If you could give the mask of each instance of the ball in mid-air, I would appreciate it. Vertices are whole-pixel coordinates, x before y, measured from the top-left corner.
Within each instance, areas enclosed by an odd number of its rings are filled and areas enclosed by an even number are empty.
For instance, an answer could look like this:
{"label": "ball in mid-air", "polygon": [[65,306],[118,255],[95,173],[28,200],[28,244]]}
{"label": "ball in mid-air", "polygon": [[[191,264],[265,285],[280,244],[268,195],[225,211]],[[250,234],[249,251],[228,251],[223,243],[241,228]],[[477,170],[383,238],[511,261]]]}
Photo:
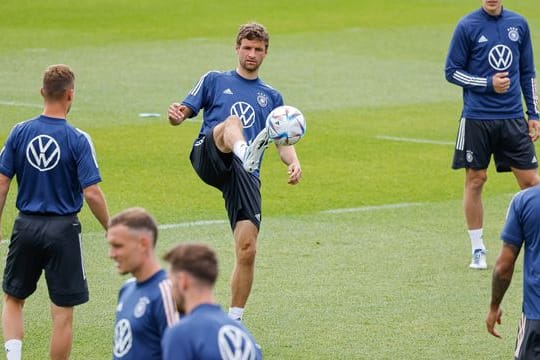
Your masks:
{"label": "ball in mid-air", "polygon": [[284,105],[273,109],[266,119],[266,124],[269,134],[270,140],[279,145],[292,145],[296,143],[304,136],[306,129],[306,122],[304,117],[300,110],[292,106]]}

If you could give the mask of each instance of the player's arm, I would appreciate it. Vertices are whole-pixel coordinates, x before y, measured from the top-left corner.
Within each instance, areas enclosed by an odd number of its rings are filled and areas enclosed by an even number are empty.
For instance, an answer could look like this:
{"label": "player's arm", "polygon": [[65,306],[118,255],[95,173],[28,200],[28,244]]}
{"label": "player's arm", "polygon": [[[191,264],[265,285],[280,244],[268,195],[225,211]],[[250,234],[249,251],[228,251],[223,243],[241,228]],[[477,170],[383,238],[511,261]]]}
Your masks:
{"label": "player's arm", "polygon": [[529,133],[533,141],[536,141],[540,135],[539,108],[536,77],[533,52],[529,29],[526,23],[526,30],[523,36],[520,51],[520,84],[525,102],[527,110]]}
{"label": "player's arm", "polygon": [[447,81],[464,88],[477,92],[491,92],[495,91],[493,77],[491,76],[481,76],[467,72],[467,65],[469,62],[470,46],[465,25],[459,23],[455,30],[450,44],[445,67],[445,74]]}
{"label": "player's arm", "polygon": [[6,200],[10,185],[11,179],[8,177],[0,173],[0,242],[3,238],[2,237],[2,225],[1,227],[2,222],[1,221],[3,212],[5,205]]}
{"label": "player's arm", "polygon": [[282,161],[287,165],[288,169],[288,183],[293,185],[298,184],[301,178],[302,172],[299,160],[296,153],[294,146],[290,145],[276,145],[278,150],[279,155]]}
{"label": "player's arm", "polygon": [[87,187],[83,190],[84,197],[91,211],[95,217],[100,223],[105,230],[107,230],[108,223],[109,219],[109,215],[105,197],[98,184],[94,184]]}
{"label": "player's arm", "polygon": [[172,103],[168,109],[168,115],[169,123],[174,126],[180,125],[185,119],[190,118],[194,114],[192,110],[188,106],[178,103]]}
{"label": "player's arm", "polygon": [[514,270],[515,262],[521,249],[514,245],[504,242],[500,253],[498,257],[493,271],[492,280],[492,289],[490,307],[486,319],[486,325],[489,333],[496,337],[501,338],[501,336],[495,329],[495,324],[501,324],[502,312],[501,303],[506,292],[511,282]]}

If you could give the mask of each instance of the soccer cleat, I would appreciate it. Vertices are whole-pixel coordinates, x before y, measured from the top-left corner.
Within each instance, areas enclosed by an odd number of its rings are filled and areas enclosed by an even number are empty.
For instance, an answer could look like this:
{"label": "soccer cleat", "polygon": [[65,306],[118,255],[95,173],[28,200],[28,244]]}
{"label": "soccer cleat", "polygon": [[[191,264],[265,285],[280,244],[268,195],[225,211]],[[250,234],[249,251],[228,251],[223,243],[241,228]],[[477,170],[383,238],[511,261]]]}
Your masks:
{"label": "soccer cleat", "polygon": [[475,249],[473,255],[472,260],[469,266],[469,268],[474,269],[487,269],[486,250],[484,249]]}
{"label": "soccer cleat", "polygon": [[256,171],[259,169],[260,161],[265,149],[268,147],[269,139],[269,135],[266,126],[255,138],[252,142],[247,148],[244,157],[243,162],[243,166],[246,171],[251,173]]}

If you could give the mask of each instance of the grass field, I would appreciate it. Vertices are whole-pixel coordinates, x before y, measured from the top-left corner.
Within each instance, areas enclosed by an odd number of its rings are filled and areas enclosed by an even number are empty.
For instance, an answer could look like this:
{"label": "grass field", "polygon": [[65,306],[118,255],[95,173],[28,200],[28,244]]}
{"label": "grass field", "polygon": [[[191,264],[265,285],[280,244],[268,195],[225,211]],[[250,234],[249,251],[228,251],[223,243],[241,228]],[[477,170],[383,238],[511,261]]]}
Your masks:
{"label": "grass field", "polygon": [[[460,17],[480,6],[480,1],[413,0],[408,2],[352,0],[287,2],[282,0],[250,2],[87,0],[5,0],[0,3],[0,143],[4,142],[12,125],[40,113],[39,90],[42,70],[51,63],[68,63],[77,72],[76,99],[69,120],[93,136],[104,181],[102,185],[112,213],[133,205],[147,207],[163,226],[158,244],[159,255],[179,241],[206,241],[219,251],[222,272],[216,293],[222,306],[228,306],[228,279],[233,259],[232,242],[220,193],[198,181],[186,157],[201,124],[196,120],[175,128],[168,125],[165,114],[169,102],[181,100],[201,75],[210,69],[227,70],[235,67],[234,38],[239,23],[255,20],[264,23],[272,33],[269,53],[261,72],[262,79],[281,90],[287,103],[301,108],[308,120],[308,134],[297,146],[304,173],[303,182],[294,188],[286,184],[286,170],[272,148],[267,151],[262,171],[264,220],[261,232],[255,284],[244,322],[253,332],[268,359],[511,359],[521,304],[521,267],[504,301],[503,340],[492,338],[485,330],[484,320],[489,300],[491,271],[469,271],[469,250],[461,206],[463,174],[449,169],[461,103],[461,91],[444,80],[444,60],[453,28]],[[73,359],[110,359],[116,295],[125,278],[116,275],[102,232],[85,207],[82,214],[91,301],[77,309]],[[491,172],[485,191],[485,234],[491,266],[501,245],[498,236],[509,200],[517,188],[512,175]],[[25,359],[46,358],[50,325],[46,291],[42,283],[37,293],[27,301]],[[540,56],[540,3],[533,0],[505,0],[504,5],[529,17],[537,61]],[[9,235],[16,212],[12,190],[2,220],[2,233]],[[140,112],[161,112],[161,118],[140,119]],[[204,226],[195,224],[200,221],[221,220]]]}

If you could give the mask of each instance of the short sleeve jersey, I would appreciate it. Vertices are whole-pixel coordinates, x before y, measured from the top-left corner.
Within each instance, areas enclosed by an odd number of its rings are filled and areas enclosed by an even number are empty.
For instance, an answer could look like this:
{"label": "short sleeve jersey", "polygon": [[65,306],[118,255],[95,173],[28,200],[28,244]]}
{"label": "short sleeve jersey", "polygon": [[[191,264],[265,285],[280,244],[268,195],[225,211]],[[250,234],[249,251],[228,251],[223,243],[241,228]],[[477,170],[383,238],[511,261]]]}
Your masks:
{"label": "short sleeve jersey", "polygon": [[263,358],[260,348],[246,328],[238,321],[230,319],[217,304],[202,304],[197,307],[177,324],[166,331],[162,340],[163,356],[164,360],[182,359],[187,360],[203,359],[208,360],[226,360],[235,359],[258,360]]}
{"label": "short sleeve jersey", "polygon": [[96,155],[90,136],[84,132],[71,126],[65,119],[52,118],[42,115],[35,118],[15,125],[11,131],[4,146],[0,152],[0,173],[10,178],[16,177],[18,185],[18,191],[16,205],[21,212],[36,214],[50,214],[65,215],[79,212],[83,204],[83,189],[101,181]]}
{"label": "short sleeve jersey", "polygon": [[[459,21],[453,34],[446,62],[446,76],[447,80],[463,88],[463,109],[462,116],[468,119],[490,120],[499,119],[523,118],[522,93],[524,98],[529,119],[539,119],[539,114],[536,78],[530,32],[528,24],[524,17],[504,8],[499,16],[492,16],[482,8],[467,15]],[[508,72],[511,85],[508,91],[503,94],[495,93],[493,86],[493,76],[497,73]]]}
{"label": "short sleeve jersey", "polygon": [[138,282],[133,279],[128,280],[122,287],[120,291],[116,313],[116,319],[113,350],[113,360],[132,360],[136,359],[157,360],[162,360],[161,345],[161,339],[166,328],[176,323],[179,317],[171,290],[171,285],[164,270],[160,270],[150,278],[143,282]]}
{"label": "short sleeve jersey", "polygon": [[281,94],[258,78],[253,80],[244,79],[235,70],[226,72],[211,71],[203,75],[182,103],[190,108],[196,117],[200,110],[204,109],[203,123],[200,130],[199,138],[205,134],[211,129],[231,115],[237,115],[242,122],[245,136],[249,144],[264,127],[267,115],[275,108],[284,104]]}
{"label": "short sleeve jersey", "polygon": [[505,242],[519,248],[524,247],[523,278],[523,311],[527,318],[533,320],[540,320],[540,185],[526,189],[517,193],[511,202],[509,207],[505,224],[501,233],[501,239]]}

